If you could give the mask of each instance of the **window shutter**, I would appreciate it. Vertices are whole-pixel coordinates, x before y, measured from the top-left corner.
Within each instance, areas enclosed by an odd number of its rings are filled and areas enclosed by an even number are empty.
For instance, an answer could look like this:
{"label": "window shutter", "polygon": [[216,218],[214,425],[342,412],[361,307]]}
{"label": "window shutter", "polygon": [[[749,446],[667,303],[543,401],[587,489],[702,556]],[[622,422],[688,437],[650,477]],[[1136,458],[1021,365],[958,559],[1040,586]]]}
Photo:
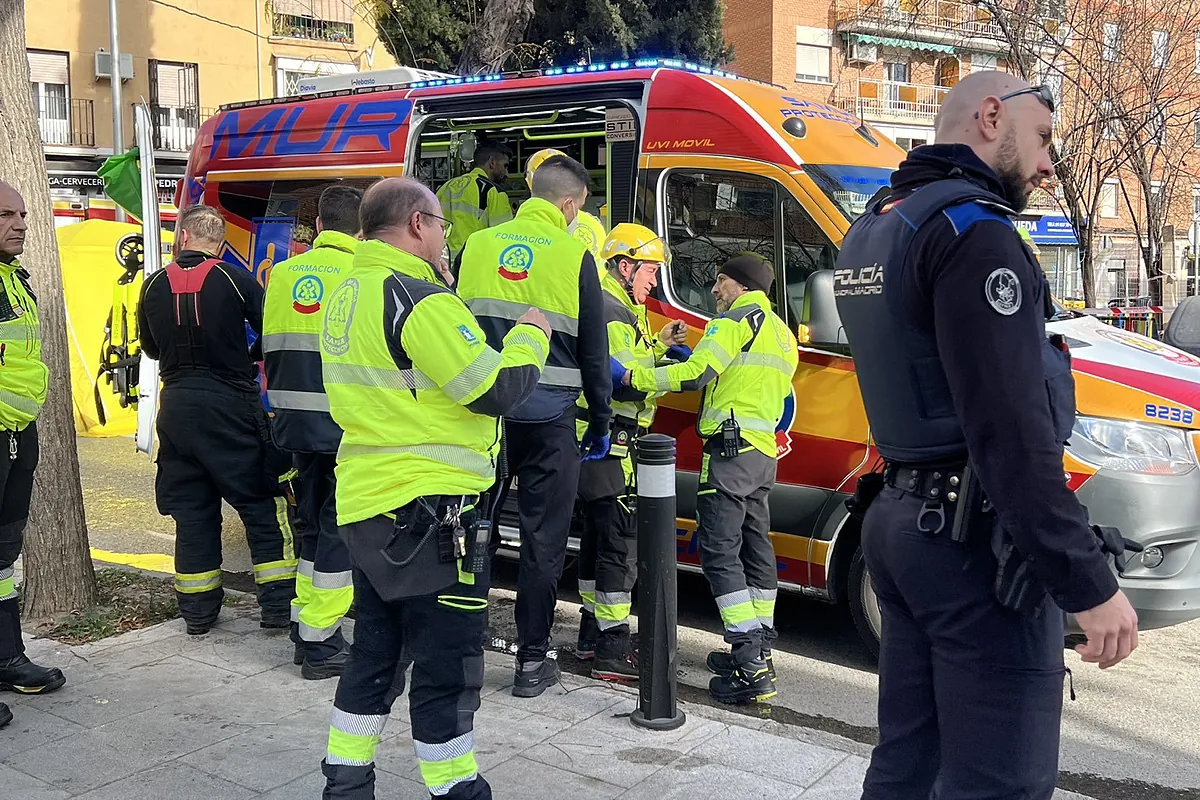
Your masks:
{"label": "window shutter", "polygon": [[304,17],[327,21],[349,23],[353,22],[353,12],[349,0],[274,0],[273,9],[276,14]]}
{"label": "window shutter", "polygon": [[59,52],[27,51],[27,56],[31,75],[30,82],[37,83],[69,85],[68,54]]}
{"label": "window shutter", "polygon": [[160,62],[156,64],[157,102],[158,106],[173,108],[183,108],[195,105],[194,89],[190,84],[192,77],[187,65],[177,64],[165,64]]}

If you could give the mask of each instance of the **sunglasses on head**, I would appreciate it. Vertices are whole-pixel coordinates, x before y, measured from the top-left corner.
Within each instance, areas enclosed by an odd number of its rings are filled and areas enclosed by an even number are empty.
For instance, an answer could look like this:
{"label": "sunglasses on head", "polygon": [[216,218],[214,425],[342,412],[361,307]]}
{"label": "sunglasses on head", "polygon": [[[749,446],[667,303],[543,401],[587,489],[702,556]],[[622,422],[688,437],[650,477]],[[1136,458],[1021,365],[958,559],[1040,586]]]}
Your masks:
{"label": "sunglasses on head", "polygon": [[[999,96],[998,100],[1002,102],[1021,96],[1028,95],[1035,95],[1039,101],[1053,114],[1056,106],[1054,95],[1050,88],[1044,85],[1028,87],[1004,94]],[[974,118],[978,119],[979,115],[977,111]]]}

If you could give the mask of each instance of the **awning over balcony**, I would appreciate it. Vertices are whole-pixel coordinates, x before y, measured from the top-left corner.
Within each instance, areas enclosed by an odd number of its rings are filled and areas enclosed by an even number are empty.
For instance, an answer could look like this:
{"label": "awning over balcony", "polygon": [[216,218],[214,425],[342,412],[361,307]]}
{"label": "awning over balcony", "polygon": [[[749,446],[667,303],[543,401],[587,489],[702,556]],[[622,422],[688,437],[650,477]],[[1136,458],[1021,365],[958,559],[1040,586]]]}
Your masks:
{"label": "awning over balcony", "polygon": [[955,48],[949,45],[934,43],[913,41],[904,39],[862,34],[852,34],[850,39],[866,44],[874,44],[901,49],[916,50],[952,54],[956,52]]}

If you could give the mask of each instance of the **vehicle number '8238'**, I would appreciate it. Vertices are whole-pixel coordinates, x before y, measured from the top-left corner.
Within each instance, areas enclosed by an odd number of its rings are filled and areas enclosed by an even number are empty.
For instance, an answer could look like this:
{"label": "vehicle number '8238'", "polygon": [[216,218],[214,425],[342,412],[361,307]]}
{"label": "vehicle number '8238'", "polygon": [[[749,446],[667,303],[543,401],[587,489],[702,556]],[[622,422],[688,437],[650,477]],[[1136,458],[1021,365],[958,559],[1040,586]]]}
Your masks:
{"label": "vehicle number '8238'", "polygon": [[1184,424],[1192,424],[1194,415],[1192,411],[1179,408],[1162,405],[1146,404],[1145,409],[1145,415],[1150,418],[1173,422],[1180,422]]}

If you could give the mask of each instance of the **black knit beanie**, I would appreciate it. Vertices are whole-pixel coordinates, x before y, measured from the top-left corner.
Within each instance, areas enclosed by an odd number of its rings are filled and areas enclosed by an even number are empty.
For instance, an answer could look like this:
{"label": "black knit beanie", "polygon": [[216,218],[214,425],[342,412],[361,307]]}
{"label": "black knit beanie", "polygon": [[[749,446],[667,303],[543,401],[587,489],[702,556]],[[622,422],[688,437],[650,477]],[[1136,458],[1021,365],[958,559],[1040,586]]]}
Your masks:
{"label": "black knit beanie", "polygon": [[770,262],[755,254],[741,254],[730,259],[719,269],[718,274],[724,274],[752,290],[769,292],[774,280],[774,269]]}

